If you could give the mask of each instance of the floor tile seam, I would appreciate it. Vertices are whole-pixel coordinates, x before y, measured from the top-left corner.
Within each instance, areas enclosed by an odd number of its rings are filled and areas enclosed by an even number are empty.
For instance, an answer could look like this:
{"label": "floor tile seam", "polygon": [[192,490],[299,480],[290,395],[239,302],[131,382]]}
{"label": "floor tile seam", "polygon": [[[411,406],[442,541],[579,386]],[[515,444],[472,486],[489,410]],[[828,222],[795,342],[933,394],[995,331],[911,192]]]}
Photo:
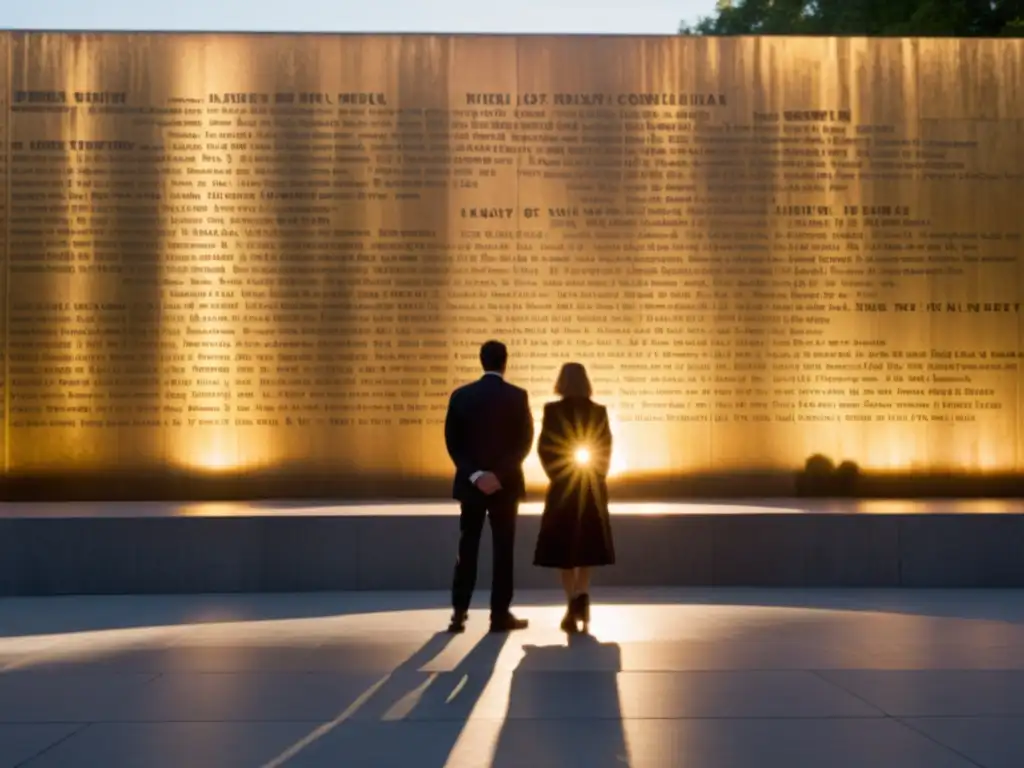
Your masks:
{"label": "floor tile seam", "polygon": [[[483,715],[469,717],[457,715],[449,717],[441,716],[404,718],[400,720],[385,720],[378,718],[364,718],[357,715],[351,718],[351,722],[369,723],[374,722],[458,722],[499,720],[556,721],[614,720],[619,721],[644,720],[771,720],[830,721],[853,720],[945,721],[960,720],[990,721],[999,720],[1024,720],[1024,713],[1014,714],[969,714],[935,715],[904,714],[892,715],[879,711],[879,714],[795,714],[791,715],[767,714],[702,715],[682,713],[670,715],[623,715],[617,716],[595,715],[535,715],[494,717]],[[84,725],[132,724],[141,725],[180,723],[206,723],[229,724],[260,723],[320,723],[329,722],[329,718],[154,718],[150,719],[130,718],[118,718],[84,721],[80,719],[7,719],[0,717],[0,726],[52,725]]]}
{"label": "floor tile seam", "polygon": [[929,719],[955,719],[959,718],[966,719],[994,719],[998,718],[1024,720],[1024,708],[1016,708],[1011,710],[993,711],[983,709],[973,708],[951,712],[948,707],[946,712],[934,713],[907,711],[901,711],[887,712],[886,716],[894,719],[899,718],[918,720]]}
{"label": "floor tile seam", "polygon": [[[1024,673],[1024,667],[937,667],[919,668],[897,667],[890,668],[868,667],[827,667],[817,668],[781,667],[656,668],[604,669],[600,668],[536,670],[496,669],[497,673],[521,676],[547,675],[602,674],[631,675],[635,674],[662,675],[708,675],[760,673],[819,673],[840,672],[921,673]],[[312,676],[341,677],[367,674],[371,672],[388,673],[394,667],[339,669],[335,667],[288,669],[269,669],[261,667],[236,669],[203,669],[143,670],[119,672],[89,672],[88,677],[125,677],[135,675],[154,677],[144,682],[148,684],[158,677],[193,676],[260,676],[267,677],[288,676],[303,677]],[[0,668],[0,682],[6,673],[12,677],[16,674],[67,675],[64,671],[26,668],[7,670]],[[461,673],[454,669],[420,669],[418,673],[443,675]]]}
{"label": "floor tile seam", "polygon": [[146,688],[153,685],[156,682],[165,676],[163,672],[156,673],[143,673],[149,675],[148,679],[144,680],[139,687],[142,688]]}
{"label": "floor tile seam", "polygon": [[635,722],[658,721],[664,722],[683,721],[774,721],[779,722],[794,721],[809,722],[832,721],[879,721],[892,719],[881,715],[777,715],[756,715],[752,714],[732,715],[694,715],[681,714],[671,715],[590,716],[523,716],[498,718],[486,716],[475,716],[468,718],[455,717],[449,718],[411,718],[400,721],[370,721],[353,718],[353,722],[367,723],[372,722],[472,722],[476,721],[533,722],[545,721],[558,722],[581,722],[592,721]]}
{"label": "floor tile seam", "polygon": [[[990,718],[1002,717],[1013,718],[1024,718],[1024,710],[1010,712],[996,713],[987,712],[966,714],[929,715],[925,714],[902,712],[890,712],[836,681],[831,679],[824,674],[815,673],[817,677],[836,688],[859,700],[870,707],[881,712],[887,717],[893,719],[905,718],[922,719],[929,717],[940,717],[944,718],[967,717]],[[852,670],[833,670],[840,672],[847,672]],[[889,670],[866,670],[888,672]],[[942,673],[951,670],[937,670]]]}
{"label": "floor tile seam", "polygon": [[94,724],[90,722],[79,722],[73,723],[78,726],[62,737],[51,743],[30,757],[16,764],[13,768],[21,768],[24,766],[30,766],[32,762],[69,740],[85,731]]}
{"label": "floor tile seam", "polygon": [[968,667],[958,666],[956,667],[805,667],[804,670],[819,673],[877,672],[882,673],[910,673],[917,674],[934,672],[939,673],[1000,673],[1018,675],[1024,675],[1024,667]]}
{"label": "floor tile seam", "polygon": [[838,691],[842,692],[853,699],[859,701],[870,708],[880,713],[887,718],[893,717],[884,708],[870,701],[863,696],[857,693],[836,681],[831,679],[821,672],[815,671],[808,672],[814,677],[823,682],[828,686]]}
{"label": "floor tile seam", "polygon": [[[532,670],[528,672],[511,670],[506,671],[498,670],[496,672],[520,679],[538,677],[563,676],[599,675],[610,676],[656,675],[668,677],[684,675],[696,677],[706,677],[732,675],[737,676],[755,674],[781,673],[786,674],[799,674],[809,671],[804,669],[778,669],[774,668],[754,669],[737,669],[732,668],[728,669],[703,670],[705,669],[663,670],[652,669],[640,670],[582,669],[578,670]],[[442,675],[463,674],[463,671],[449,670],[438,670],[434,673]]]}
{"label": "floor tile seam", "polygon": [[[692,721],[808,722],[829,721],[878,721],[894,719],[876,715],[694,715],[632,716],[621,717],[594,715],[570,717],[556,716],[497,717],[493,716],[408,718],[398,720],[352,717],[344,722],[361,725],[384,724],[392,725],[409,724],[493,722],[640,722],[655,721],[659,722]],[[155,720],[117,719],[83,722],[79,720],[59,721],[44,720],[18,721],[0,721],[0,725],[18,726],[39,725],[75,725],[92,727],[114,725],[122,726],[177,725],[264,725],[269,724],[318,725],[331,722],[328,718],[314,719],[251,719],[165,719]]]}
{"label": "floor tile seam", "polygon": [[894,719],[898,719],[918,721],[923,720],[934,721],[951,720],[1009,720],[1024,721],[1024,712],[1016,714],[1008,714],[1004,713],[998,714],[943,714],[921,715],[911,715],[905,714],[893,715]]}
{"label": "floor tile seam", "polygon": [[[498,675],[522,678],[549,676],[599,675],[631,676],[640,675],[709,677],[783,674],[790,675],[811,674],[845,691],[850,691],[826,676],[830,673],[935,674],[961,673],[972,675],[990,675],[1000,673],[1024,673],[1024,669],[987,667],[979,668],[922,668],[832,667],[826,668],[766,667],[724,668],[661,669],[653,668],[625,669],[590,668],[586,669],[517,670],[513,668],[494,670]],[[148,686],[163,678],[207,677],[292,678],[347,678],[368,676],[371,672],[363,667],[342,670],[331,668],[318,669],[312,668],[269,670],[265,668],[251,669],[182,669],[155,671],[90,671],[86,673],[69,673],[58,670],[34,670],[30,668],[0,669],[0,688],[6,682],[33,675],[67,679],[72,678],[108,679],[117,681],[133,677],[140,677],[139,686]],[[412,674],[454,675],[466,672],[453,669],[420,669]],[[385,673],[393,670],[385,667],[371,671]]]}
{"label": "floor tile seam", "polygon": [[966,754],[956,749],[950,745],[944,743],[928,733],[914,726],[901,717],[890,718],[901,727],[914,734],[937,746],[941,749],[960,758],[970,765],[976,768],[988,768],[983,764],[973,759]]}
{"label": "floor tile seam", "polygon": [[[115,678],[135,675],[148,678],[142,683],[148,685],[160,678],[207,676],[207,677],[220,676],[283,677],[351,677],[355,676],[368,677],[374,676],[360,667],[358,670],[342,671],[328,669],[292,670],[268,670],[264,669],[240,670],[171,670],[123,673],[92,674],[88,677],[108,677]],[[394,667],[375,670],[383,673],[388,673],[394,671]],[[63,673],[52,671],[38,673],[56,675]],[[423,674],[429,674],[429,670],[423,670]]]}
{"label": "floor tile seam", "polygon": [[[234,675],[259,676],[289,676],[301,677],[312,676],[335,677],[358,675],[369,676],[371,672],[386,674],[394,670],[394,667],[369,668],[361,667],[350,670],[339,670],[335,668],[318,669],[314,668],[272,670],[262,667],[251,669],[218,669],[214,670],[200,669],[144,670],[128,672],[90,673],[88,677],[104,677],[115,678],[135,675],[147,677],[156,677]],[[66,673],[54,670],[25,670],[32,674],[60,676],[67,677]],[[0,681],[4,680],[4,671],[0,669]],[[447,673],[455,670],[437,670],[438,673]],[[426,675],[434,670],[419,670]],[[146,679],[146,684],[153,681]]]}
{"label": "floor tile seam", "polygon": [[7,726],[46,725],[69,725],[82,726],[94,724],[102,721],[98,721],[79,719],[55,720],[8,720],[0,719],[0,725]]}
{"label": "floor tile seam", "polygon": [[93,682],[100,679],[123,681],[134,679],[141,685],[145,685],[162,676],[165,672],[153,670],[141,671],[73,671],[65,669],[51,669],[19,668],[11,670],[0,670],[0,681],[23,679],[31,677],[47,679],[61,680],[72,683]]}
{"label": "floor tile seam", "polygon": [[[904,671],[919,672],[943,672],[960,670],[934,669],[880,669],[871,667],[810,668],[806,667],[725,667],[721,668],[694,668],[674,669],[652,668],[614,669],[609,668],[559,669],[540,669],[520,670],[513,668],[503,669],[499,668],[495,671],[504,674],[514,674],[520,677],[549,675],[596,674],[614,674],[619,675],[642,674],[675,675],[681,674],[706,676],[728,674],[740,675],[754,673],[775,673],[798,674],[810,673],[816,675],[820,672],[900,672]],[[976,672],[1024,671],[1024,669],[1008,669],[984,668],[982,669],[966,669],[961,671]],[[420,672],[434,672],[438,674],[451,674],[462,671],[454,669],[422,670]]]}

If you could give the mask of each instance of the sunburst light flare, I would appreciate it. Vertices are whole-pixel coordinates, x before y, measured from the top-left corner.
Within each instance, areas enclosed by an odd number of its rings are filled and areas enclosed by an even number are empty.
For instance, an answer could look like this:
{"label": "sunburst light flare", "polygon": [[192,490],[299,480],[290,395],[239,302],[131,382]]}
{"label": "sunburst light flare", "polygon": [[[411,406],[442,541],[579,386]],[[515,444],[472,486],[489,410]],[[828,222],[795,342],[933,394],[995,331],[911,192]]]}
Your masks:
{"label": "sunburst light flare", "polygon": [[570,481],[562,485],[564,493],[568,496],[577,493],[581,507],[586,504],[588,498],[599,493],[609,472],[612,449],[612,436],[607,420],[599,419],[576,424],[564,419],[560,429],[543,431],[538,446],[538,454],[542,464],[553,481]]}
{"label": "sunburst light flare", "polygon": [[[588,429],[577,432],[575,438],[559,446],[559,452],[564,452],[564,459],[568,469],[575,467],[593,466],[599,457],[599,452],[592,439],[598,432],[596,425]],[[607,478],[613,478],[625,474],[628,468],[627,456],[629,449],[620,436],[620,430],[615,414],[609,409],[609,421],[610,431],[615,437],[615,449],[612,453],[607,468]],[[528,481],[532,484],[545,484],[548,480],[540,459],[539,450],[531,452],[524,465]],[[584,463],[578,462],[584,455],[576,456],[576,450],[585,449],[587,453]],[[539,434],[542,429],[542,420],[538,417],[535,421],[535,431]]]}
{"label": "sunburst light flare", "polygon": [[574,453],[574,458],[576,465],[583,466],[589,465],[591,458],[590,450],[584,446],[577,447]]}

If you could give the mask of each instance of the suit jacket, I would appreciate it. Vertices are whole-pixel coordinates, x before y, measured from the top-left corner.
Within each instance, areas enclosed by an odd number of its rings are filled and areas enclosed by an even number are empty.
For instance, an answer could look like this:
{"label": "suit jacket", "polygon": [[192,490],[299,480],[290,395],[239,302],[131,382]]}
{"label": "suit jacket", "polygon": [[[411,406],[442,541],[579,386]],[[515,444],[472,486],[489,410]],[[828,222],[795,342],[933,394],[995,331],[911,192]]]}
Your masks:
{"label": "suit jacket", "polygon": [[481,501],[487,497],[471,483],[470,477],[477,471],[490,471],[496,475],[505,491],[521,499],[525,494],[525,483],[522,466],[532,447],[534,430],[527,392],[495,375],[485,375],[478,380],[455,390],[450,397],[445,425],[445,440],[448,453],[455,466],[453,497],[464,502]]}

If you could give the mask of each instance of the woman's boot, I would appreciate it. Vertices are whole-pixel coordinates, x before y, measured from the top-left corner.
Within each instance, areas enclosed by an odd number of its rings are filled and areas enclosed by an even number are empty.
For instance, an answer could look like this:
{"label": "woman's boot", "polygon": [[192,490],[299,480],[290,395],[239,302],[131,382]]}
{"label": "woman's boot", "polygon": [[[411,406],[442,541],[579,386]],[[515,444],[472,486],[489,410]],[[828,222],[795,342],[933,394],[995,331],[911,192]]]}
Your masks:
{"label": "woman's boot", "polygon": [[583,593],[576,598],[577,602],[577,618],[582,623],[584,632],[588,631],[590,620],[590,597],[588,593]]}
{"label": "woman's boot", "polygon": [[559,627],[566,633],[574,633],[578,631],[577,622],[577,598],[572,598],[568,600],[566,613]]}

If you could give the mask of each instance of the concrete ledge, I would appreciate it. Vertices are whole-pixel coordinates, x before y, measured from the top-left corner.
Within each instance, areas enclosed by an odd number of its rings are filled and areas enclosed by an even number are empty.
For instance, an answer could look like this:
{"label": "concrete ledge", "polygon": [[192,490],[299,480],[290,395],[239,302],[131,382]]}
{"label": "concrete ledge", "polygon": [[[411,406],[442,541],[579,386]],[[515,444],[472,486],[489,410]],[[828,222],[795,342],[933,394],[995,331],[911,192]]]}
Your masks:
{"label": "concrete ledge", "polygon": [[[21,595],[277,592],[333,590],[431,590],[448,588],[458,534],[458,518],[452,514],[391,515],[317,515],[206,517],[29,517],[0,519],[0,595]],[[905,514],[881,515],[785,513],[623,515],[613,520],[619,564],[596,573],[596,583],[613,586],[960,587],[1024,587],[1024,514]],[[557,574],[531,565],[540,517],[522,514],[518,523],[517,582],[524,589],[553,586]],[[484,537],[478,586],[489,586],[491,558],[489,533]]]}

